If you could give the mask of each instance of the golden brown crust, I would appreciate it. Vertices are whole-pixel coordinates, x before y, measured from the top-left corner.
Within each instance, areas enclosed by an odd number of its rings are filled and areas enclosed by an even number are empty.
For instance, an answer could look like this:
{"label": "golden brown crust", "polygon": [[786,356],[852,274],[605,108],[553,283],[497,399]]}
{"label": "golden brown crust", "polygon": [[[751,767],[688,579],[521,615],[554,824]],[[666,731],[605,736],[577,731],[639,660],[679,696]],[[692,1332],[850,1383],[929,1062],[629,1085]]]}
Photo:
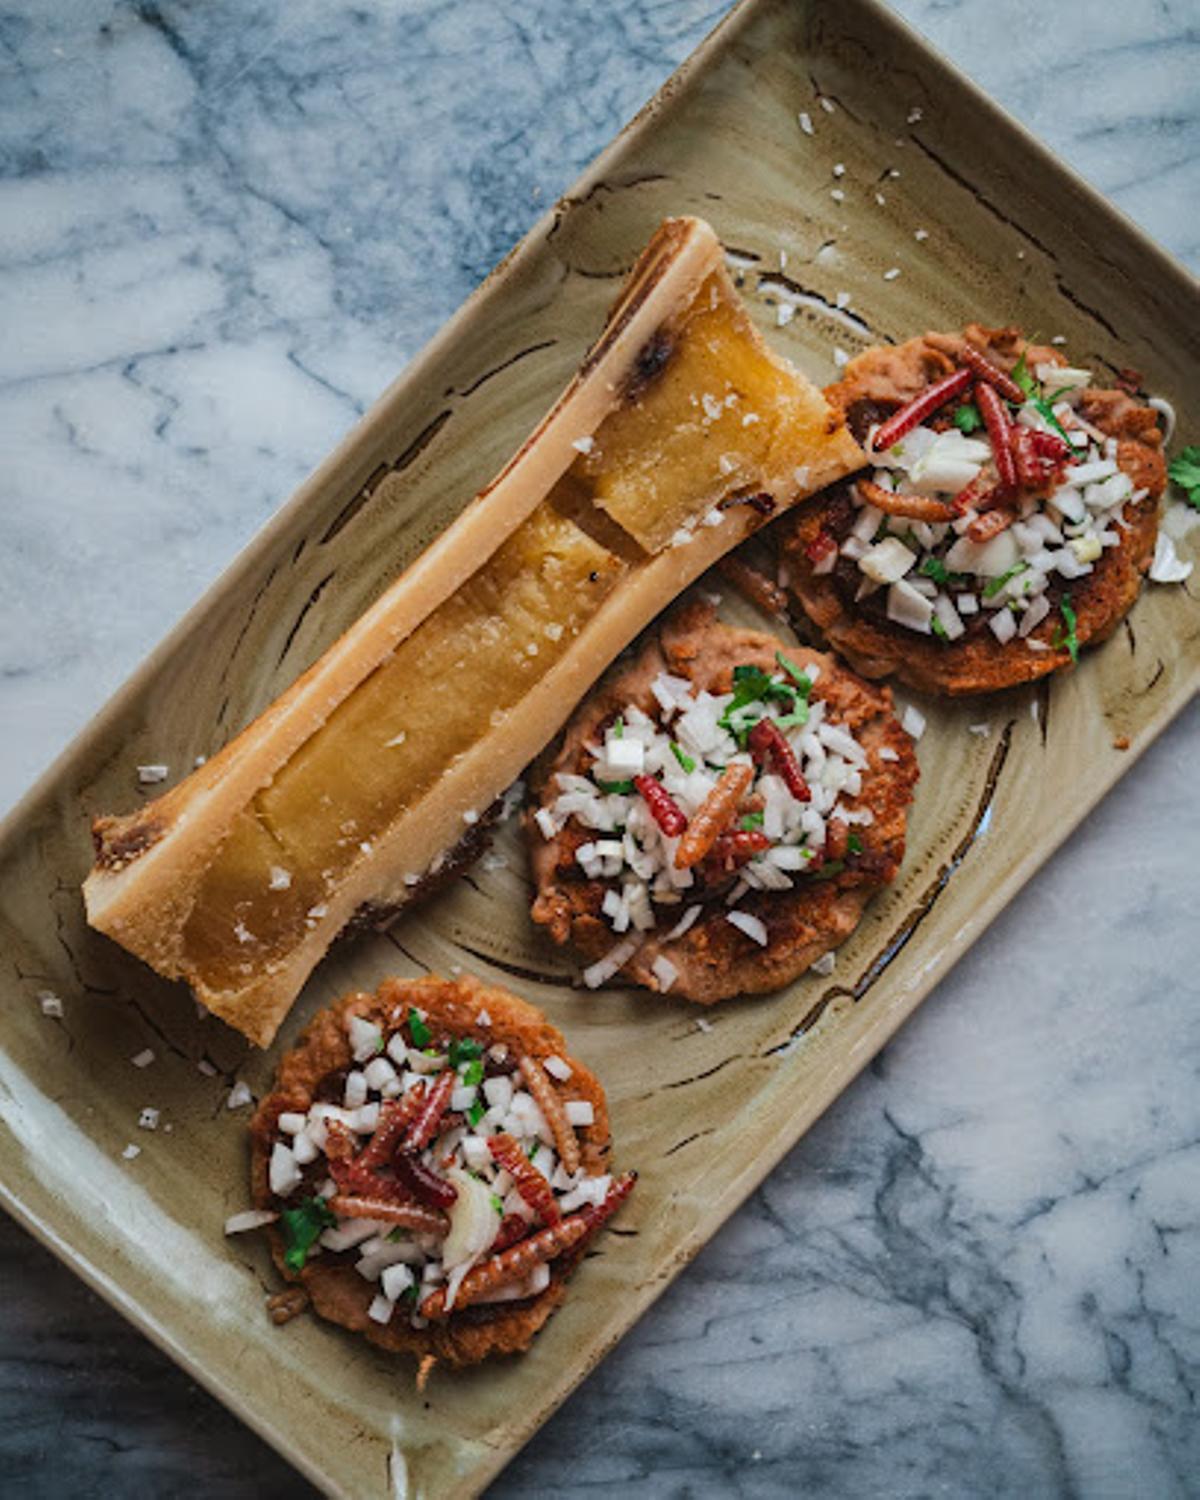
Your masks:
{"label": "golden brown crust", "polygon": [[[1108,637],[1135,602],[1153,555],[1166,474],[1156,413],[1123,391],[1088,389],[1077,408],[1084,419],[1119,442],[1118,462],[1137,488],[1149,491],[1144,500],[1126,505],[1120,545],[1106,549],[1090,575],[1067,584],[1056,580],[1049,589],[1052,611],[1027,637],[1001,645],[980,615],[970,622],[965,636],[948,644],[856,610],[834,575],[814,573],[807,550],[847,500],[846,485],[837,485],[781,523],[776,532],[787,561],[792,592],[826,641],[869,678],[893,676],[924,692],[953,696],[999,691],[1072,665],[1065,645],[1053,646],[1063,627],[1058,603],[1068,591],[1077,617],[1076,633],[1080,645],[1097,645]],[[1016,328],[991,329],[972,324],[961,335],[930,333],[897,346],[870,350],[849,363],[842,380],[825,391],[829,401],[843,411],[860,438],[869,426],[957,367],[952,356],[965,340],[1009,371],[1025,351],[1030,365],[1065,362],[1056,348],[1028,345]]]}
{"label": "golden brown crust", "polygon": [[[579,1128],[583,1166],[589,1175],[605,1171],[611,1146],[605,1093],[592,1072],[568,1054],[562,1034],[533,1006],[506,991],[465,976],[453,981],[430,976],[419,980],[385,980],[376,993],[354,993],[319,1013],[280,1063],[274,1090],[262,1100],[251,1123],[252,1149],[251,1182],[254,1204],[263,1208],[279,1208],[267,1182],[269,1158],[280,1113],[308,1110],[323,1079],[353,1064],[346,1026],[353,1015],[381,1024],[385,1035],[396,1029],[413,1005],[424,1012],[433,1033],[474,1038],[486,1046],[503,1041],[513,1053],[526,1052],[540,1060],[555,1053],[571,1064],[572,1076],[561,1088],[564,1098],[587,1100],[593,1105],[594,1124]],[[453,1368],[472,1365],[492,1355],[522,1352],[565,1296],[567,1279],[587,1245],[550,1263],[551,1282],[544,1292],[522,1301],[468,1308],[424,1329],[415,1329],[398,1316],[385,1326],[370,1320],[366,1312],[378,1288],[359,1275],[351,1261],[322,1256],[311,1259],[299,1273],[286,1268],[283,1236],[272,1226],[269,1231],[272,1257],[282,1276],[304,1288],[321,1317],[360,1334],[384,1350],[428,1357]],[[476,1019],[485,1010],[491,1024],[481,1027]]]}
{"label": "golden brown crust", "polygon": [[[870,807],[875,821],[862,831],[866,856],[830,880],[805,879],[787,891],[750,891],[739,903],[739,909],[762,920],[769,942],[764,948],[727,921],[725,903],[717,899],[683,936],[669,941],[663,928],[650,933],[621,971],[626,980],[656,990],[661,987],[652,969],[656,958],[667,957],[679,973],[669,992],[706,1005],[739,994],[767,993],[788,983],[853,932],[870,897],[894,878],[904,854],[908,805],[919,773],[911,741],[893,716],[891,689],[862,681],[829,656],[790,646],[787,655],[801,667],[821,666],[812,697],[828,702],[836,720],[852,732],[870,759],[861,797],[845,797],[847,807]],[[685,677],[714,694],[730,691],[733,667],[745,663],[774,671],[779,642],[767,633],[718,624],[711,606],[693,602],[680,608],[645,642],[636,657],[614,669],[577,711],[559,744],[537,763],[531,783],[533,805],[551,805],[557,794],[555,773],[581,770],[587,757],[584,747],[614,715],[631,703],[653,715],[658,709],[649,686],[662,671]],[[605,883],[585,879],[574,858],[581,834],[571,825],[551,842],[526,818],[537,892],[531,915],[560,943],[569,942],[590,961],[601,957],[620,941],[600,913]],[[883,750],[893,752],[895,760],[880,759]]]}

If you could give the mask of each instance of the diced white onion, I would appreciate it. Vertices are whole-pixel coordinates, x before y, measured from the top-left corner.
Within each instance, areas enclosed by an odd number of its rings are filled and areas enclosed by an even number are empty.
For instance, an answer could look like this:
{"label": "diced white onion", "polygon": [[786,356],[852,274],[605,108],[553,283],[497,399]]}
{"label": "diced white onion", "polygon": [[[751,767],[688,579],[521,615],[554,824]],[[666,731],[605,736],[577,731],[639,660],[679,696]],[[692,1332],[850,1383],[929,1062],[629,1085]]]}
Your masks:
{"label": "diced white onion", "polygon": [[498,1075],[490,1078],[485,1078],[482,1084],[483,1092],[489,1106],[507,1111],[511,1105],[514,1093],[514,1086],[512,1078],[506,1075]]}
{"label": "diced white onion", "polygon": [[926,718],[914,705],[910,704],[905,707],[901,722],[902,729],[914,740],[920,739],[926,729]]}
{"label": "diced white onion", "polygon": [[678,969],[667,956],[659,954],[654,960],[651,966],[652,971],[659,985],[661,992],[665,993],[669,991],[678,977]]}
{"label": "diced white onion", "polygon": [[269,1185],[272,1193],[280,1197],[286,1197],[300,1184],[302,1174],[292,1149],[277,1141],[273,1147],[269,1163]]}
{"label": "diced white onion", "polygon": [[359,1016],[351,1016],[348,1023],[348,1033],[352,1054],[356,1062],[365,1062],[382,1050],[383,1039],[381,1028],[377,1024]]}
{"label": "diced white onion", "polygon": [[895,583],[904,577],[917,560],[916,555],[897,538],[889,536],[869,549],[859,562],[859,569],[874,581],[883,584]]}
{"label": "diced white onion", "polygon": [[766,947],[769,941],[766,927],[760,919],[748,913],[732,910],[726,913],[726,920],[742,931],[760,946]]}
{"label": "diced white onion", "polygon": [[394,1312],[395,1302],[382,1295],[377,1295],[371,1302],[368,1308],[368,1316],[370,1320],[381,1325],[385,1325],[389,1323]]}
{"label": "diced white onion", "polygon": [[920,633],[929,634],[931,629],[930,622],[933,612],[931,602],[901,579],[891,585],[888,592],[887,615],[890,620]]}
{"label": "diced white onion", "polygon": [[1013,639],[1016,632],[1016,623],[1011,610],[1006,608],[996,610],[991,616],[988,622],[997,640],[1002,644],[1006,644]]}
{"label": "diced white onion", "polygon": [[380,1276],[384,1296],[394,1301],[398,1300],[402,1293],[415,1284],[415,1280],[411,1267],[401,1262],[385,1268]]}
{"label": "diced white onion", "polygon": [[1185,581],[1193,570],[1193,563],[1183,561],[1178,557],[1173,539],[1160,529],[1157,536],[1154,556],[1149,572],[1149,577],[1154,581],[1160,583],[1173,583]]}
{"label": "diced white onion", "polygon": [[370,1061],[363,1071],[368,1088],[376,1092],[382,1092],[386,1086],[397,1079],[396,1070],[387,1057],[379,1056]]}

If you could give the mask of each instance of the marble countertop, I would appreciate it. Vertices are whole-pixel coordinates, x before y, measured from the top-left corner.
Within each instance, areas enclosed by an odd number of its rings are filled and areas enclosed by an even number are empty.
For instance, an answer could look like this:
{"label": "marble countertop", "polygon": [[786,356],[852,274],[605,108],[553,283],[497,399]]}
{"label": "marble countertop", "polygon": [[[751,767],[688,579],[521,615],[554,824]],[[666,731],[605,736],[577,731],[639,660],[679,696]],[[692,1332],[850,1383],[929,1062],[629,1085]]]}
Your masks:
{"label": "marble countertop", "polygon": [[[613,0],[593,8],[546,0],[254,0],[52,0],[11,0],[0,17],[0,442],[5,460],[0,630],[0,805],[14,800],[497,260],[725,11],[716,0]],[[1174,1497],[1200,1493],[1200,927],[1195,916],[1200,714],[1194,704],[1015,902],[899,1035],[500,1479],[495,1495],[1014,1495]],[[26,1495],[295,1497],[308,1489],[276,1456],[7,1220],[0,1232],[0,1471]],[[1198,265],[1200,2],[899,0],[897,9],[1186,263]],[[1094,59],[1096,86],[1064,91],[1056,63]]]}

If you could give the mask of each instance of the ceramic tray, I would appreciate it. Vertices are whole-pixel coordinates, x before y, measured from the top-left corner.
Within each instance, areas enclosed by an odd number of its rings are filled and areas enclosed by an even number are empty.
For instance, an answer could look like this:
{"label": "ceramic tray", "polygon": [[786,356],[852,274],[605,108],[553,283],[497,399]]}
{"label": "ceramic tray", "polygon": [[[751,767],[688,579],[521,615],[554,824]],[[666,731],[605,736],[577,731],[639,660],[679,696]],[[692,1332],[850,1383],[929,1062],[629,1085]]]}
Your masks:
{"label": "ceramic tray", "polygon": [[[264,1057],[84,924],[78,885],[90,862],[89,817],[134,804],[138,762],[166,762],[180,776],[262,708],[330,643],[497,469],[573,372],[622,276],[662,215],[703,214],[734,253],[747,302],[773,342],[820,382],[835,376],[830,354],[977,317],[1068,338],[1073,362],[1104,370],[1132,364],[1179,406],[1185,432],[1200,430],[1194,385],[1200,313],[1192,280],[872,0],[756,0],[740,6],[474,296],[22,802],[0,835],[3,1010],[0,1014],[0,1202],[331,1496],[472,1495],[512,1456],[903,1021],[994,916],[1179,709],[1198,681],[1197,612],[1185,590],[1148,588],[1129,622],[1074,675],[982,704],[929,705],[908,859],[897,885],[873,905],[829,978],[807,977],[777,997],[717,1007],[706,1032],[688,1004],[642,994],[578,992],[566,961],[530,930],[526,863],[512,828],[498,836],[500,854],[386,935],[338,948],[309,984],[280,1040],[284,1046],[315,1009],[354,985],[458,965],[510,986],[546,1009],[609,1088],[618,1161],[643,1173],[637,1193],[528,1357],[413,1389],[410,1368],[311,1318],[275,1329],[262,1304],[274,1280],[260,1244],[222,1239],[223,1218],[247,1202],[244,1118],[224,1108],[235,1075],[262,1091],[278,1049]],[[64,997],[63,1020],[46,1019],[36,997],[45,988]],[[157,1133],[136,1128],[143,1104],[162,1110]],[[143,1072],[128,1060],[149,1045],[158,1059]],[[780,327],[781,297],[796,313]]]}

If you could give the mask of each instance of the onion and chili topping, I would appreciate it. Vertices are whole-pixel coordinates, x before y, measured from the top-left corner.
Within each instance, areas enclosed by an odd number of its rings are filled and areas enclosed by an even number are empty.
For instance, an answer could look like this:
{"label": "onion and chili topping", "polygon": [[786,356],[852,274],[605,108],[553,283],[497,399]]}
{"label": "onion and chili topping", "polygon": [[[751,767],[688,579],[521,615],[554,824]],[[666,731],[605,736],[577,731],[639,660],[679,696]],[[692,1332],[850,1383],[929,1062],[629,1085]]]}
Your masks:
{"label": "onion and chili topping", "polygon": [[571,1088],[572,1065],[558,1056],[536,1058],[497,1042],[489,1047],[474,1038],[436,1036],[421,1011],[411,1009],[385,1038],[382,1026],[351,1015],[346,1028],[355,1066],[332,1078],[338,1091],[296,1112],[281,1111],[276,1122],[267,1175],[286,1248],[286,1266],[297,1273],[314,1256],[351,1257],[358,1274],[378,1288],[367,1315],[382,1325],[401,1315],[416,1329],[451,1315],[456,1307],[536,1296],[550,1283],[550,1263],[594,1233],[632,1188],[632,1173],[618,1179],[583,1167],[578,1132],[595,1124],[595,1106]]}
{"label": "onion and chili topping", "polygon": [[[748,663],[733,668],[731,691],[715,695],[682,678],[662,672],[651,684],[655,716],[632,703],[605,724],[597,741],[587,741],[579,772],[556,772],[557,797],[537,810],[534,821],[543,839],[554,840],[571,824],[570,857],[584,878],[596,882],[600,915],[623,942],[634,943],[658,927],[670,937],[688,930],[706,903],[725,909],[736,926],[748,919],[735,909],[747,891],[789,891],[810,875],[832,878],[838,864],[826,855],[831,818],[858,825],[864,836],[874,816],[868,807],[850,807],[840,799],[860,797],[869,759],[851,732],[835,718],[824,698],[812,696],[820,665],[802,668],[778,651],[775,672]],[[614,954],[584,970],[584,982],[594,988],[611,977]],[[864,838],[856,836],[849,862],[864,854]],[[757,924],[742,928],[754,942],[764,941]],[[671,966],[667,963],[657,982],[669,988]]]}
{"label": "onion and chili topping", "polygon": [[[953,355],[961,368],[938,380],[871,431],[866,446],[874,458],[875,470],[849,488],[854,514],[832,561],[823,549],[818,572],[831,572],[847,559],[859,572],[856,603],[880,593],[889,622],[950,645],[965,634],[973,619],[985,621],[1000,644],[1028,636],[1049,617],[1058,624],[1054,593],[1091,573],[1106,550],[1120,544],[1125,507],[1146,497],[1120,465],[1118,442],[1085,423],[1075,409],[1090,380],[1090,372],[1048,363],[1028,371],[1023,355],[1011,373],[999,369],[982,351],[964,343]],[[969,395],[973,406],[953,406]]]}

